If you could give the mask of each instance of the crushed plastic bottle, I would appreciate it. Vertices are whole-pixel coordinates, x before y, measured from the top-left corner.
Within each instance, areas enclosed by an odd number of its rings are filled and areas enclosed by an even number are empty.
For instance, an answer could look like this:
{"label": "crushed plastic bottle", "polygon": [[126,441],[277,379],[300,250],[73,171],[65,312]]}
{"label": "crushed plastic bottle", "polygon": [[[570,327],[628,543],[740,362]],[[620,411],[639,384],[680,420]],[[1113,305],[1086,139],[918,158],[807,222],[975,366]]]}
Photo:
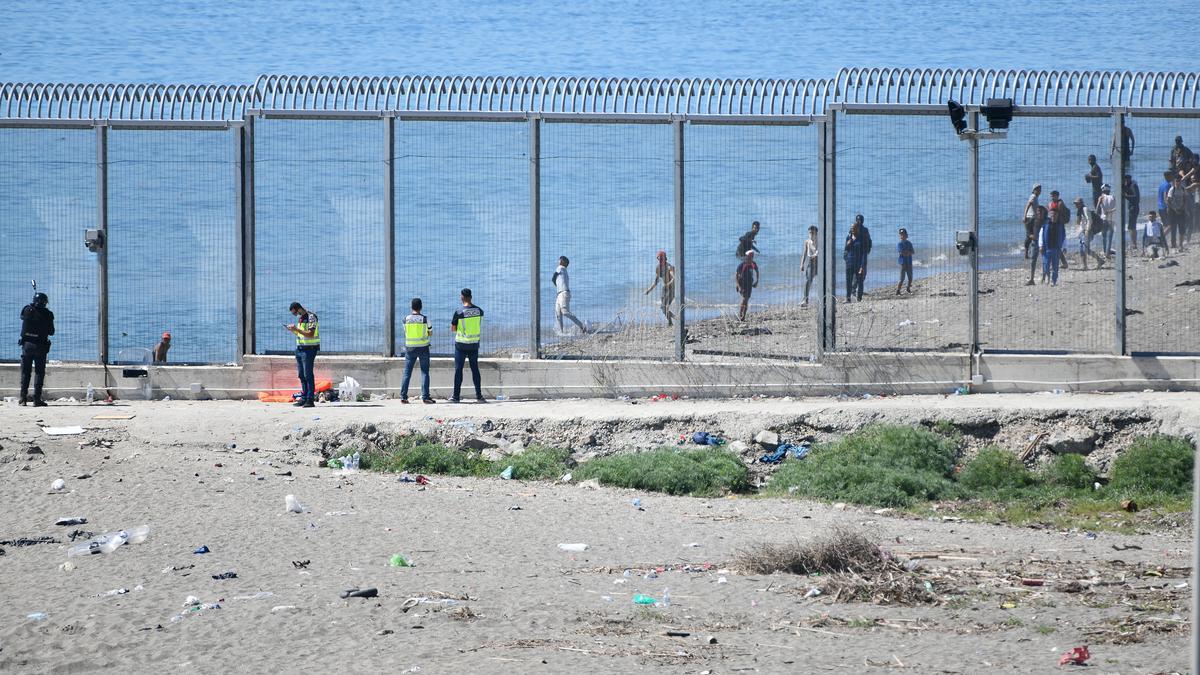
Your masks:
{"label": "crushed plastic bottle", "polygon": [[561,543],[557,545],[559,549],[566,552],[581,552],[585,551],[590,547],[585,543]]}
{"label": "crushed plastic bottle", "polygon": [[671,603],[670,595],[669,592],[669,588],[664,588],[663,596],[661,603],[663,607],[669,607]]}
{"label": "crushed plastic bottle", "polygon": [[95,390],[93,385],[89,382],[86,389],[86,393],[85,400],[87,404],[91,404],[94,402],[95,394]]}
{"label": "crushed plastic bottle", "polygon": [[304,508],[295,496],[291,494],[285,495],[285,506],[287,511],[293,513],[303,513]]}
{"label": "crushed plastic bottle", "polygon": [[511,480],[513,475],[514,467],[513,465],[509,465],[504,469],[500,475],[501,479],[507,480]]}

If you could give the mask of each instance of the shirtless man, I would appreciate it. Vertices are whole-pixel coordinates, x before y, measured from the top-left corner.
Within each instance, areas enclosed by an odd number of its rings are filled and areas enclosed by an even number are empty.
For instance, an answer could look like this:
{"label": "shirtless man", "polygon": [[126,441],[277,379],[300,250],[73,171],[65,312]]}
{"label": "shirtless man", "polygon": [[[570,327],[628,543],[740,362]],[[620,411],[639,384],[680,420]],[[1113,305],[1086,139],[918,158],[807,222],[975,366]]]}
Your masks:
{"label": "shirtless man", "polygon": [[667,253],[661,249],[657,254],[657,262],[654,281],[651,286],[644,291],[644,295],[649,294],[662,281],[660,308],[667,320],[668,326],[673,325],[674,316],[671,310],[675,294],[675,268],[667,260]]}

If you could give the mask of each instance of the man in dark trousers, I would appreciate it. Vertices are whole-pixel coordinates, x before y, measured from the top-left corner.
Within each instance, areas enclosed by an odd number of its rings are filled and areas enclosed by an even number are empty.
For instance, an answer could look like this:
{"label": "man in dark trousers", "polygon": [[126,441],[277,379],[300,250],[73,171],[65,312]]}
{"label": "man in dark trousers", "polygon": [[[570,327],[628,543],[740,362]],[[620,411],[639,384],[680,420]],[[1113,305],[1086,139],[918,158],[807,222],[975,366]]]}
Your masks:
{"label": "man in dark trousers", "polygon": [[862,214],[855,215],[855,222],[858,226],[858,237],[862,242],[862,247],[861,256],[857,281],[857,299],[861,301],[862,294],[864,290],[865,280],[868,264],[868,258],[873,246],[872,240],[869,228],[865,224],[865,220]]}
{"label": "man in dark trousers", "polygon": [[760,223],[757,221],[753,221],[750,230],[748,231],[739,238],[739,243],[736,252],[737,258],[744,260],[748,252],[759,252],[756,246],[756,237],[760,230]]}
{"label": "man in dark trousers", "polygon": [[297,343],[295,354],[297,365],[297,370],[301,385],[301,393],[294,406],[308,408],[315,407],[315,360],[320,349],[319,323],[317,315],[307,310],[298,302],[292,302],[289,308],[290,313],[296,317],[296,323],[284,326],[287,330],[295,335]]}
{"label": "man in dark trousers", "polygon": [[746,321],[748,305],[753,289],[757,287],[759,280],[759,270],[754,258],[754,251],[747,251],[744,259],[735,272],[735,282],[736,288],[741,298],[738,316],[739,321]]}
{"label": "man in dark trousers", "polygon": [[[42,399],[46,360],[51,344],[49,337],[55,334],[53,313],[47,308],[48,296],[43,293],[36,293],[32,302],[23,308],[20,315],[22,323],[21,334],[18,344],[21,348],[20,392],[19,405],[26,405],[30,400],[35,407],[42,407],[47,405]],[[33,397],[28,397],[31,374],[35,375]]]}
{"label": "man in dark trousers", "polygon": [[464,288],[461,292],[462,307],[454,313],[451,324],[451,329],[455,335],[455,368],[453,382],[453,394],[451,402],[459,404],[464,361],[469,361],[477,402],[486,403],[481,390],[481,379],[478,363],[479,346],[484,311],[473,304],[471,288]]}
{"label": "man in dark trousers", "polygon": [[422,299],[413,297],[410,304],[411,312],[403,321],[405,333],[406,360],[401,389],[401,403],[407,405],[410,380],[415,364],[419,362],[422,376],[421,394],[423,403],[430,404],[435,402],[430,393],[430,348],[432,328],[428,318],[422,314]]}

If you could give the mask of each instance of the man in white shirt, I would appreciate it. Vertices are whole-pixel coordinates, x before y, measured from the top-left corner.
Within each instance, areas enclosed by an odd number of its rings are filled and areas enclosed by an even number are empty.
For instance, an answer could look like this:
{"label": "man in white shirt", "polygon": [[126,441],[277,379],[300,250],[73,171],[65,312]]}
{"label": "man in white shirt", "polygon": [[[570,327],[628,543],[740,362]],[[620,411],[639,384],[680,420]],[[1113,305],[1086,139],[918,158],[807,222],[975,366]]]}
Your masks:
{"label": "man in white shirt", "polygon": [[1105,255],[1113,255],[1112,245],[1115,226],[1116,198],[1111,193],[1111,187],[1104,183],[1101,187],[1101,193],[1096,200],[1096,211],[1103,221],[1102,238],[1102,249]]}
{"label": "man in white shirt", "polygon": [[564,318],[574,322],[582,335],[587,332],[585,326],[570,310],[570,301],[571,297],[568,272],[569,260],[566,256],[559,256],[558,265],[552,279],[557,291],[555,305],[555,316],[559,335],[565,335]]}
{"label": "man in white shirt", "polygon": [[1157,258],[1163,241],[1163,234],[1162,223],[1158,220],[1156,211],[1148,211],[1146,223],[1143,232],[1143,255],[1150,254],[1152,258]]}

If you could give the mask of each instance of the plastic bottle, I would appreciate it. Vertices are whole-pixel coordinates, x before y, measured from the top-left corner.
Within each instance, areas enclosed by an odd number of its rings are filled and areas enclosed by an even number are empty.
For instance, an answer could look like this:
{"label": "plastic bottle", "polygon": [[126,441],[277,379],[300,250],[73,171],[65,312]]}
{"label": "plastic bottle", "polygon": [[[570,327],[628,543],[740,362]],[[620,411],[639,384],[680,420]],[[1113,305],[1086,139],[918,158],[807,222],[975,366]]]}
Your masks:
{"label": "plastic bottle", "polygon": [[581,552],[585,551],[590,547],[584,543],[561,543],[557,545],[559,549],[566,552]]}
{"label": "plastic bottle", "polygon": [[91,404],[94,402],[95,392],[93,385],[89,382],[86,389],[86,395],[85,399],[87,404]]}
{"label": "plastic bottle", "polygon": [[111,553],[121,546],[127,543],[129,536],[126,531],[119,531],[108,536],[105,542],[102,543],[100,548],[103,553]]}
{"label": "plastic bottle", "polygon": [[285,504],[287,512],[298,513],[303,513],[303,507],[295,496],[291,494],[285,495]]}
{"label": "plastic bottle", "polygon": [[665,607],[669,607],[671,603],[669,591],[669,588],[664,588],[664,590],[661,604]]}

